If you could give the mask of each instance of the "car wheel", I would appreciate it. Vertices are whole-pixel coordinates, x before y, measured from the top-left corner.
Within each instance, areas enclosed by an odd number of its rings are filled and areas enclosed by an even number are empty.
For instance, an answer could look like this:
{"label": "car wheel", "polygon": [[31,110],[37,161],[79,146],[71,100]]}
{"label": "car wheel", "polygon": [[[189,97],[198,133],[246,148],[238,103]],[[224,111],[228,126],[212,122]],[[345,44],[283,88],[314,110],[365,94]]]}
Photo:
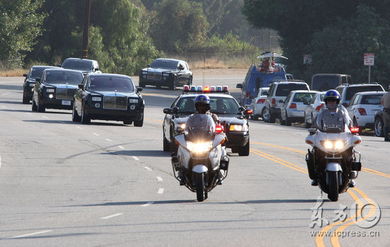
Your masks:
{"label": "car wheel", "polygon": [[82,107],[81,114],[81,123],[84,124],[89,124],[91,121],[90,117],[88,115]]}
{"label": "car wheel", "polygon": [[39,103],[38,101],[37,106],[37,111],[40,112],[45,112],[46,109],[45,106],[44,106],[40,104]]}
{"label": "car wheel", "polygon": [[249,156],[250,150],[250,143],[248,139],[248,143],[245,146],[241,147],[238,151],[239,156]]}
{"label": "car wheel", "polygon": [[165,152],[169,152],[171,151],[171,147],[170,143],[166,140],[165,135],[163,135],[163,151]]}
{"label": "car wheel", "polygon": [[34,100],[32,100],[32,112],[37,112],[37,106]]}
{"label": "car wheel", "polygon": [[81,121],[81,117],[79,116],[75,108],[75,104],[73,104],[72,117],[72,121],[75,122],[79,122]]}
{"label": "car wheel", "polygon": [[259,115],[253,115],[250,117],[254,120],[259,120]]}
{"label": "car wheel", "polygon": [[142,115],[142,119],[138,121],[134,121],[134,126],[137,127],[142,127],[143,125],[144,119]]}
{"label": "car wheel", "polygon": [[375,120],[374,131],[376,136],[379,137],[384,137],[383,129],[384,125],[383,121],[378,116]]}
{"label": "car wheel", "polygon": [[265,108],[262,110],[262,117],[264,122],[268,122],[269,124],[270,120],[270,113],[267,107],[263,107]]}
{"label": "car wheel", "polygon": [[23,98],[22,103],[25,104],[29,104],[30,100],[26,95],[25,91],[23,94]]}
{"label": "car wheel", "polygon": [[288,117],[286,112],[285,117],[285,122],[286,126],[291,126],[292,122],[291,123],[291,118]]}

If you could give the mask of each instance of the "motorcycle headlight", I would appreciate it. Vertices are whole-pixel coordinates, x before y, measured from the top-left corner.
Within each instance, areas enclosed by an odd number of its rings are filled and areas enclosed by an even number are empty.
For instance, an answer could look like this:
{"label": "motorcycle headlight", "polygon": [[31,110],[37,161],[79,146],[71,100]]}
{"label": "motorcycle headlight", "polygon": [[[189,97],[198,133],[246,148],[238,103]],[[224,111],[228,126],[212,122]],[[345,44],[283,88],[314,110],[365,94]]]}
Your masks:
{"label": "motorcycle headlight", "polygon": [[247,131],[247,127],[246,125],[242,125],[232,124],[231,126],[230,124],[229,131]]}
{"label": "motorcycle headlight", "polygon": [[335,140],[334,147],[336,150],[342,150],[344,148],[345,144],[343,141],[339,140],[337,140],[336,142]]}
{"label": "motorcycle headlight", "polygon": [[190,151],[191,152],[195,154],[202,154],[208,152],[212,147],[212,143],[210,142],[201,142],[195,143],[191,142],[187,142],[187,147]]}
{"label": "motorcycle headlight", "polygon": [[345,142],[342,140],[336,140],[332,141],[330,140],[326,140],[322,142],[322,144],[324,147],[326,149],[330,151],[335,150],[333,151],[338,151],[342,150],[345,146]]}
{"label": "motorcycle headlight", "polygon": [[100,97],[92,97],[92,101],[99,102],[103,101],[102,100],[102,98]]}
{"label": "motorcycle headlight", "polygon": [[53,88],[47,88],[46,91],[48,93],[54,93],[55,91],[55,89]]}
{"label": "motorcycle headlight", "polygon": [[134,104],[138,103],[138,98],[129,98],[129,102],[130,104]]}
{"label": "motorcycle headlight", "polygon": [[333,149],[333,142],[328,140],[327,140],[323,142],[323,146],[326,147],[324,148],[329,150]]}

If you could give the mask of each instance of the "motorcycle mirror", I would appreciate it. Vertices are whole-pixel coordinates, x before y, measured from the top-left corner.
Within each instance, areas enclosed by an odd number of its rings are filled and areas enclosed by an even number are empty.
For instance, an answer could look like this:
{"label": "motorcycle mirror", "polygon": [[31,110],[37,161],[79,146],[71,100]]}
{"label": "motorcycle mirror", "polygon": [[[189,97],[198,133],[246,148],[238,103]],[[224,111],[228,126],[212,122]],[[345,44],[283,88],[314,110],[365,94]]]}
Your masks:
{"label": "motorcycle mirror", "polygon": [[315,128],[309,128],[308,131],[310,134],[310,135],[314,135],[316,133],[317,129]]}

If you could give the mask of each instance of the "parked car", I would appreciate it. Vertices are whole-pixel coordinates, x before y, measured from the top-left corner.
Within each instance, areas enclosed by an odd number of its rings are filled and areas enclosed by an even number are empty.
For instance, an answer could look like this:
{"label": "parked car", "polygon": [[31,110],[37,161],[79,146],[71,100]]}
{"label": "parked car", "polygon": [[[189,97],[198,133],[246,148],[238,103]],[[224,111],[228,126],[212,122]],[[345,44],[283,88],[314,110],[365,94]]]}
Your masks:
{"label": "parked car", "polygon": [[305,118],[305,109],[314,99],[317,92],[304,90],[295,90],[290,92],[283,104],[281,108],[281,113],[280,124],[290,126],[294,122],[304,122]]}
{"label": "parked car", "polygon": [[383,109],[382,109],[375,114],[374,119],[374,132],[377,137],[384,137],[384,132]]}
{"label": "parked car", "polygon": [[[191,114],[195,113],[195,108],[194,99],[200,94],[207,94],[210,98],[210,111],[218,116],[221,123],[227,136],[226,148],[231,148],[233,153],[237,153],[241,156],[248,156],[250,152],[250,141],[249,124],[247,120],[249,116],[249,111],[239,105],[235,98],[229,94],[227,90],[215,90],[211,91],[201,87],[196,87],[192,86],[192,88],[200,88],[200,90],[184,90],[182,94],[177,97],[169,108],[166,108],[162,111],[166,114],[163,123],[163,151],[171,151],[175,149],[174,137],[185,130],[186,122]],[[223,87],[215,87],[219,89]]]}
{"label": "parked car", "polygon": [[269,91],[266,100],[264,108],[263,106],[262,114],[264,122],[269,122],[274,123],[276,118],[280,118],[281,108],[283,105],[285,100],[291,91],[298,90],[309,90],[308,84],[303,81],[280,81],[271,83]]}
{"label": "parked car", "polygon": [[313,98],[312,102],[309,102],[309,103],[305,109],[304,112],[304,119],[305,127],[307,128],[311,127],[314,121],[321,109],[325,106],[325,102],[323,101],[325,93],[326,92],[316,92],[314,97]]}
{"label": "parked car", "polygon": [[23,85],[23,95],[22,102],[23,104],[27,104],[32,100],[33,90],[34,87],[37,79],[40,79],[44,70],[50,68],[54,68],[56,67],[48,66],[32,66],[28,73],[23,75],[25,78]]}
{"label": "parked car", "polygon": [[97,119],[123,121],[124,124],[128,125],[134,122],[134,126],[139,127],[143,127],[144,115],[144,111],[145,103],[141,95],[139,94],[142,88],[137,88],[130,77],[124,75],[112,74],[88,74],[79,86],[79,88],[74,96],[74,101],[75,101],[72,114],[72,121],[84,124],[90,123],[91,119]]}
{"label": "parked car", "polygon": [[252,119],[257,120],[260,118],[258,117],[262,117],[262,111],[265,105],[265,103],[269,89],[269,87],[263,87],[259,89],[259,91],[258,96],[253,100],[253,104],[249,107],[254,110],[253,111]]}
{"label": "parked car", "polygon": [[153,85],[159,87],[165,86],[172,90],[176,89],[177,86],[192,85],[193,75],[189,68],[188,63],[182,60],[163,58],[158,58],[151,63],[148,67],[141,70],[139,74],[139,86],[144,87],[147,85]]}
{"label": "parked car", "polygon": [[338,74],[322,73],[320,74],[316,74],[312,76],[311,85],[311,90],[322,91],[326,91],[332,89],[334,89],[340,85],[345,84],[350,84],[351,82],[351,76],[346,74]]}
{"label": "parked car", "polygon": [[355,94],[359,92],[375,91],[380,92],[384,92],[385,90],[384,89],[381,85],[376,83],[371,83],[373,84],[344,84],[340,86],[339,86],[335,89],[340,93],[341,97],[340,102],[342,104],[347,108],[350,102],[350,101]]}
{"label": "parked car", "polygon": [[85,74],[90,73],[101,73],[98,62],[95,60],[86,59],[76,58],[68,58],[64,60],[61,66],[61,67],[65,69],[69,69],[81,71]]}
{"label": "parked car", "polygon": [[83,73],[79,71],[73,70],[68,70],[60,68],[55,68],[51,69],[47,69],[43,71],[41,79],[37,79],[37,81],[34,87],[34,91],[32,99],[32,111],[37,112],[45,112],[46,108],[59,109],[72,109],[73,103],[73,96],[77,89],[78,85],[82,82],[83,78]]}
{"label": "parked car", "polygon": [[354,95],[348,108],[347,108],[349,115],[353,121],[355,127],[359,127],[360,131],[366,128],[370,128],[370,129],[374,128],[375,118],[376,113],[382,111],[383,107],[381,104],[381,99],[385,92],[361,92]]}

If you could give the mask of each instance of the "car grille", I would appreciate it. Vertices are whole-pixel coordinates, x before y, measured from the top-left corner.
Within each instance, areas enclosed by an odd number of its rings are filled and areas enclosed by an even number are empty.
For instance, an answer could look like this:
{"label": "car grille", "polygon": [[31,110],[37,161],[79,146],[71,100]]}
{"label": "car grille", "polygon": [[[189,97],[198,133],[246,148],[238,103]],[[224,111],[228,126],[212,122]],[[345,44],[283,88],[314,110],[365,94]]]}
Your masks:
{"label": "car grille", "polygon": [[156,72],[149,72],[147,75],[147,79],[156,80],[161,80],[162,76],[162,73]]}
{"label": "car grille", "polygon": [[76,91],[76,89],[59,88],[57,88],[56,91],[56,99],[67,100],[73,100],[73,97]]}
{"label": "car grille", "polygon": [[103,99],[103,107],[104,109],[117,110],[127,110],[127,105],[128,107],[127,101],[127,97],[108,96],[104,96]]}

